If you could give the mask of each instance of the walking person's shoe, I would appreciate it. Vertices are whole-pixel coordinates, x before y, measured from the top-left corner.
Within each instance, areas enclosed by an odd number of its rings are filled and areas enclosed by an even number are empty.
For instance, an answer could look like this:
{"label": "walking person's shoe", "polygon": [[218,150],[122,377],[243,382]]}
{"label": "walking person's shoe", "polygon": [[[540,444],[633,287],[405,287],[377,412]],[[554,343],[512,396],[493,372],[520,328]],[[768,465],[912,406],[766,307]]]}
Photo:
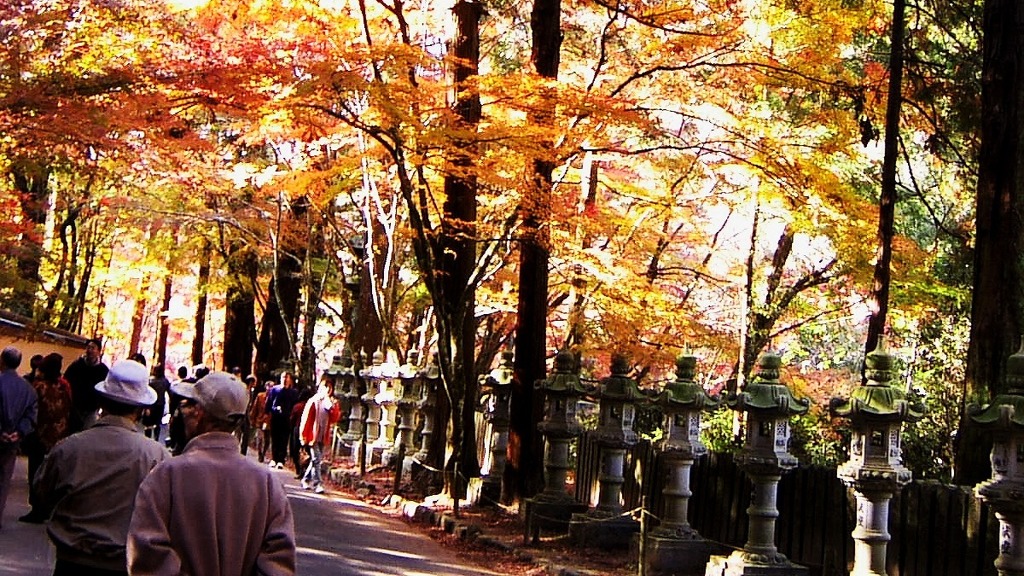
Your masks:
{"label": "walking person's shoe", "polygon": [[325,490],[322,484],[318,484],[314,489],[315,494],[322,494],[326,491]]}
{"label": "walking person's shoe", "polygon": [[279,470],[284,468],[284,466],[282,462],[276,462],[276,469],[280,469]]}
{"label": "walking person's shoe", "polygon": [[305,490],[309,490],[310,488],[310,484],[304,479],[302,479],[301,484],[302,489]]}

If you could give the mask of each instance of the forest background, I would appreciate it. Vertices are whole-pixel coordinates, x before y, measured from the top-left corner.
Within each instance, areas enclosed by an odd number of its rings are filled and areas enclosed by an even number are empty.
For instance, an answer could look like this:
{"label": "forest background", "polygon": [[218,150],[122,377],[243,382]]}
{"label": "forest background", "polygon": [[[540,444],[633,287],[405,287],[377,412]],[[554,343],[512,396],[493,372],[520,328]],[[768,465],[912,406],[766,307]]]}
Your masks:
{"label": "forest background", "polygon": [[[830,419],[826,402],[859,384],[862,359],[882,334],[899,364],[898,385],[926,398],[929,416],[907,428],[905,458],[916,476],[972,482],[988,475],[984,450],[962,450],[964,406],[1006,389],[1004,366],[1021,333],[1020,229],[1021,41],[1011,28],[1024,14],[1012,0],[776,0],[471,2],[378,0],[11,0],[0,7],[0,270],[0,306],[40,323],[105,338],[108,359],[140,351],[170,370],[181,364],[239,365],[265,377],[290,364],[310,383],[335,354],[349,355],[361,369],[375,350],[392,350],[395,362],[436,357],[444,384],[449,466],[474,473],[473,421],[479,381],[505,346],[516,351],[509,472],[522,494],[536,491],[542,471],[519,456],[537,451],[540,399],[532,388],[557,348],[573,349],[587,378],[604,376],[612,352],[627,353],[644,388],[658,389],[670,378],[675,355],[695,353],[708,390],[740,389],[763,351],[782,354],[787,383],[816,406],[797,423],[794,448],[804,461],[830,465],[843,459],[843,425]],[[729,448],[729,424],[718,415],[708,436],[717,449]]]}

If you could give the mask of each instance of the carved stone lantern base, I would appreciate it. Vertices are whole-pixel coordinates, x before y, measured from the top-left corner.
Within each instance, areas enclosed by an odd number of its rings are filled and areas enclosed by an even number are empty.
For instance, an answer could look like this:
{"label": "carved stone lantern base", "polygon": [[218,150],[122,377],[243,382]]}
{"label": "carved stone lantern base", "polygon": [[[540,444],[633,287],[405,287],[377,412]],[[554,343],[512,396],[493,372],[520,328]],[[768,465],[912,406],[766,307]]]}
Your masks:
{"label": "carved stone lantern base", "polygon": [[541,531],[560,534],[567,534],[570,522],[573,515],[586,512],[588,506],[584,503],[577,502],[566,493],[562,493],[561,497],[544,492],[533,498],[526,499],[523,509],[524,519],[524,544],[534,544],[538,543]]}
{"label": "carved stone lantern base", "polygon": [[808,568],[792,563],[781,554],[776,554],[771,558],[755,555],[739,549],[728,556],[712,556],[706,567],[705,576],[808,576]]}
{"label": "carved stone lantern base", "polygon": [[[710,557],[714,554],[723,554],[728,552],[727,547],[703,539],[694,531],[690,531],[694,538],[683,538],[666,535],[660,535],[656,532],[649,533],[644,544],[644,576],[704,576]],[[639,544],[639,534],[636,539]]]}
{"label": "carved stone lantern base", "polygon": [[628,549],[636,533],[640,532],[640,523],[630,517],[619,515],[610,515],[595,509],[589,512],[573,514],[569,524],[569,541],[577,547],[586,548],[621,549]]}

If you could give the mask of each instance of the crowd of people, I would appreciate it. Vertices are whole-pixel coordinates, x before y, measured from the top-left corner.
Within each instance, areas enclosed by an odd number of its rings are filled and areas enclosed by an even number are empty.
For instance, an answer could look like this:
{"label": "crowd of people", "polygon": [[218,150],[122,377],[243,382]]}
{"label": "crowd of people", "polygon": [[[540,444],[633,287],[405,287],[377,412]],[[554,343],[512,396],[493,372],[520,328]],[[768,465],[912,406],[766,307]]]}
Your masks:
{"label": "crowd of people", "polygon": [[[303,488],[322,494],[321,464],[340,412],[330,377],[323,380],[315,390],[298,391],[293,373],[284,371],[277,382],[243,376],[237,367],[225,373],[199,366],[179,369],[175,382],[168,381],[161,365],[147,371],[144,356],[135,355],[107,366],[102,360],[102,341],[91,339],[82,355],[63,369],[63,357],[56,353],[32,357],[27,372],[19,375],[23,355],[11,346],[0,352],[0,518],[5,507],[17,454],[27,455],[30,511],[18,520],[45,524],[55,550],[54,575],[169,574],[294,574],[295,542],[293,516],[281,482],[272,472],[284,468],[289,456]],[[245,457],[251,444],[259,463]]]}

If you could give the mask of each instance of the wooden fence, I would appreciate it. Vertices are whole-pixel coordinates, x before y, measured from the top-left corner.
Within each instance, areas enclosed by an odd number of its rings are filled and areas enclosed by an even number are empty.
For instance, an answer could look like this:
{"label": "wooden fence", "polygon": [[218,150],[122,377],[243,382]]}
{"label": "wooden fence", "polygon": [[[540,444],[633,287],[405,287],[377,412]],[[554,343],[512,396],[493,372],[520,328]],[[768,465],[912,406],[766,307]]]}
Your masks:
{"label": "wooden fence", "polygon": [[[915,480],[891,500],[889,529],[892,539],[888,546],[888,573],[893,576],[985,576],[997,574],[993,565],[998,548],[998,524],[988,508],[976,499],[971,488]],[[855,526],[855,495],[836,476],[836,470],[816,467],[800,467],[783,475],[778,492],[779,517],[776,527],[776,542],[780,551],[793,561],[811,568],[811,573],[826,576],[848,574],[853,561],[854,545],[851,534]],[[729,454],[710,454],[698,460],[690,471],[692,496],[689,502],[689,523],[706,538],[734,548],[742,547],[747,537],[747,510],[752,486]],[[650,442],[642,441],[627,451],[622,501],[626,510],[637,509],[644,501],[648,512],[659,518],[663,510],[661,491],[667,474]],[[576,500],[596,504],[600,459],[599,449],[589,434],[582,437],[577,447]]]}

